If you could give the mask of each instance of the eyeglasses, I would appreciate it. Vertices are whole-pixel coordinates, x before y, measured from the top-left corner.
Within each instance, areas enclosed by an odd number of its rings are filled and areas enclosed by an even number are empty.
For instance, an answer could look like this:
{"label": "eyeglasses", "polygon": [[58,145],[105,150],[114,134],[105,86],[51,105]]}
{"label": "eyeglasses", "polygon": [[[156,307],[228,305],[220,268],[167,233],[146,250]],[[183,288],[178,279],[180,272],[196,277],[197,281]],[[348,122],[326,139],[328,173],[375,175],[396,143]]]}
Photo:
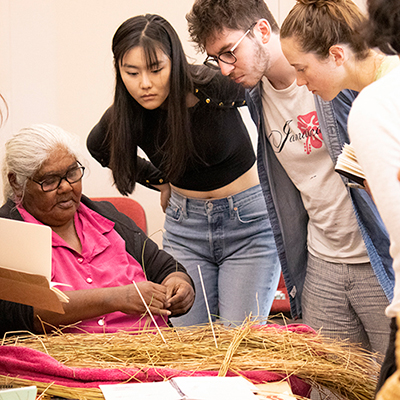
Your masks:
{"label": "eyeglasses", "polygon": [[205,65],[211,68],[216,69],[220,69],[219,62],[223,62],[223,63],[232,65],[233,64],[237,62],[237,59],[234,53],[238,46],[254,27],[255,26],[257,22],[254,22],[249,28],[241,37],[232,48],[228,51],[222,53],[217,56],[208,56],[204,62],[202,63]]}
{"label": "eyeglasses", "polygon": [[68,171],[64,176],[52,175],[47,177],[42,181],[37,181],[31,178],[30,179],[34,182],[40,185],[43,192],[50,192],[55,190],[59,188],[61,184],[62,180],[66,180],[69,184],[75,183],[81,180],[84,174],[85,167],[83,166],[77,161],[80,166],[72,169]]}

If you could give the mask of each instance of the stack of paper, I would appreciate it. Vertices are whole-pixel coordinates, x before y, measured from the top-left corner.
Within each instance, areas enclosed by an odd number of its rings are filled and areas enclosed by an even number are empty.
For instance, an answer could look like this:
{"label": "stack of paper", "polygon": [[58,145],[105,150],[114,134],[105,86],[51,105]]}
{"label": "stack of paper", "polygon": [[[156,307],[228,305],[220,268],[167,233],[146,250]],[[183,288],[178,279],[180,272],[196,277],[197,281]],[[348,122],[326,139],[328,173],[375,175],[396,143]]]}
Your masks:
{"label": "stack of paper", "polygon": [[61,291],[53,286],[60,283],[51,283],[52,253],[52,233],[51,228],[47,226],[8,219],[0,218],[0,299],[23,304],[60,313],[65,313],[61,302],[68,302],[68,297]]}

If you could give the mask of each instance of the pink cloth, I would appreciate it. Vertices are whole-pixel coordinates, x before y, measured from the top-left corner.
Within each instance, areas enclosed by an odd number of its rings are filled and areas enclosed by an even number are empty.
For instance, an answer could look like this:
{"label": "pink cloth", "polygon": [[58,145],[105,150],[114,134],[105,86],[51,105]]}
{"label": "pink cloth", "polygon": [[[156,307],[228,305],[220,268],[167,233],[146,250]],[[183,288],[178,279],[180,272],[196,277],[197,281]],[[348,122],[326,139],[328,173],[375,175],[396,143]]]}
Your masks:
{"label": "pink cloth", "polygon": [[[179,376],[216,376],[218,371],[188,371],[166,368],[145,368],[141,369],[135,368],[102,369],[96,368],[78,368],[68,367],[46,354],[29,348],[9,346],[0,346],[0,375],[25,379],[47,383],[53,383],[63,386],[81,388],[95,388],[102,384],[113,384],[125,382],[130,378],[134,378],[129,382],[154,382]],[[266,371],[244,371],[240,373],[254,384],[279,381],[287,378],[294,394],[305,397],[309,396],[310,386],[295,376],[285,377],[285,375]],[[310,328],[304,325],[289,325],[287,329],[300,333],[313,332]],[[287,328],[276,325],[271,325],[272,328],[281,329]],[[236,374],[229,372],[226,376],[235,376]],[[267,330],[270,325],[262,327]]]}
{"label": "pink cloth", "polygon": [[[52,231],[52,281],[67,284],[71,286],[57,286],[62,291],[78,290],[120,286],[132,284],[133,281],[138,282],[145,281],[146,277],[140,264],[126,251],[125,242],[114,229],[114,223],[93,211],[81,203],[74,217],[75,228],[82,245],[82,254],[78,253],[73,249],[56,233]],[[81,322],[73,328],[64,329],[63,332],[82,333],[82,330],[89,333],[111,333],[120,330],[137,330],[147,324],[151,328],[156,328],[150,319],[118,312],[114,312]],[[21,207],[17,208],[25,222],[42,224]],[[159,316],[154,316],[158,326],[163,327],[167,326],[166,322]]]}
{"label": "pink cloth", "polygon": [[[0,375],[48,383],[54,383],[61,386],[81,388],[95,388],[102,384],[113,384],[126,382],[129,378],[133,378],[129,383],[140,382],[155,382],[179,376],[218,376],[218,371],[185,371],[167,368],[147,368],[141,369],[135,368],[113,369],[83,368],[74,368],[65,366],[46,354],[29,348],[8,346],[1,346],[0,351]],[[244,371],[240,373],[255,384],[260,383],[279,381],[285,378],[284,375],[266,371]],[[289,380],[293,393],[304,397],[308,395],[310,386],[295,376],[290,376]],[[237,376],[233,373],[228,373],[227,376]]]}

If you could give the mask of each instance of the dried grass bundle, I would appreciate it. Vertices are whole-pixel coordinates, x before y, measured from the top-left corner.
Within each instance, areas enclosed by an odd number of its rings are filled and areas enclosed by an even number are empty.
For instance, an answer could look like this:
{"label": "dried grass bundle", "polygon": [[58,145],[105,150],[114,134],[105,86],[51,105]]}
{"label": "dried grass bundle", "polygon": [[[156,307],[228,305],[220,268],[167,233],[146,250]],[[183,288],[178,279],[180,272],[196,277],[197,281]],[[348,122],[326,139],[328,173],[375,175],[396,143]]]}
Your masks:
{"label": "dried grass bundle", "polygon": [[[167,367],[181,370],[200,371],[219,371],[219,376],[225,376],[227,371],[233,372],[262,370],[297,376],[317,388],[326,388],[335,394],[351,400],[362,400],[373,399],[379,368],[375,355],[347,342],[329,339],[319,334],[293,332],[289,330],[271,327],[266,329],[248,321],[242,327],[228,328],[218,324],[213,324],[218,347],[216,348],[210,326],[183,328],[168,328],[162,330],[167,345],[157,333],[142,331],[134,336],[123,331],[113,334],[62,334],[12,337],[2,341],[4,345],[24,346],[44,352],[68,366],[75,367],[108,368],[134,368]],[[57,388],[49,387],[47,393],[73,398],[84,398],[96,400],[103,397],[93,389],[89,394],[86,389],[70,394],[64,388],[61,393],[55,392]],[[0,376],[0,384],[5,383],[8,378]],[[36,383],[39,390],[44,386]]]}

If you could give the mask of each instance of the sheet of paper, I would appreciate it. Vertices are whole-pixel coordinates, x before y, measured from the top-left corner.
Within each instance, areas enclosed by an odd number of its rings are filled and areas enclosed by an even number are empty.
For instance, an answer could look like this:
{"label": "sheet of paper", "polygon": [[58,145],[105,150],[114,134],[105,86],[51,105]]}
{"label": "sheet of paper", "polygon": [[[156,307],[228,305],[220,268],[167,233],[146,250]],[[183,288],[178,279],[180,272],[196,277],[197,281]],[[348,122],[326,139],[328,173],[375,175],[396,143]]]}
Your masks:
{"label": "sheet of paper", "polygon": [[[256,391],[256,387],[245,379],[241,377],[178,377],[173,379],[180,390],[190,400],[219,400],[223,399],[236,400],[257,400],[257,396],[252,391]],[[176,390],[168,380],[163,382],[123,384],[115,385],[99,385],[106,400],[144,400],[180,400],[186,398]]]}
{"label": "sheet of paper", "polygon": [[0,400],[35,400],[37,393],[37,387],[35,386],[30,386],[26,387],[17,388],[5,389],[1,389],[0,392]]}
{"label": "sheet of paper", "polygon": [[168,400],[179,400],[182,398],[169,382],[165,381],[166,382],[142,383],[102,385],[99,386],[106,400],[161,400],[159,399]]}
{"label": "sheet of paper", "polygon": [[52,242],[52,232],[50,226],[41,225],[3,218],[0,218],[0,266],[6,268],[18,271],[45,276],[48,281],[51,282]]}
{"label": "sheet of paper", "polygon": [[297,397],[293,395],[280,393],[264,393],[266,394],[261,394],[257,396],[259,400],[292,400],[297,399]]}
{"label": "sheet of paper", "polygon": [[283,380],[282,381],[274,382],[270,382],[262,384],[259,384],[255,385],[257,390],[257,394],[265,393],[268,394],[274,393],[289,394],[293,394],[291,388],[288,383],[287,381]]}
{"label": "sheet of paper", "polygon": [[192,399],[199,400],[219,400],[223,399],[236,400],[254,400],[258,398],[253,393],[256,389],[255,386],[242,377],[178,377],[173,379],[177,384],[183,393]]}
{"label": "sheet of paper", "polygon": [[60,301],[68,302],[68,297],[53,286],[57,283],[51,283],[52,253],[52,229],[47,226],[3,218],[0,218],[0,299],[28,305],[60,313],[65,313]]}

